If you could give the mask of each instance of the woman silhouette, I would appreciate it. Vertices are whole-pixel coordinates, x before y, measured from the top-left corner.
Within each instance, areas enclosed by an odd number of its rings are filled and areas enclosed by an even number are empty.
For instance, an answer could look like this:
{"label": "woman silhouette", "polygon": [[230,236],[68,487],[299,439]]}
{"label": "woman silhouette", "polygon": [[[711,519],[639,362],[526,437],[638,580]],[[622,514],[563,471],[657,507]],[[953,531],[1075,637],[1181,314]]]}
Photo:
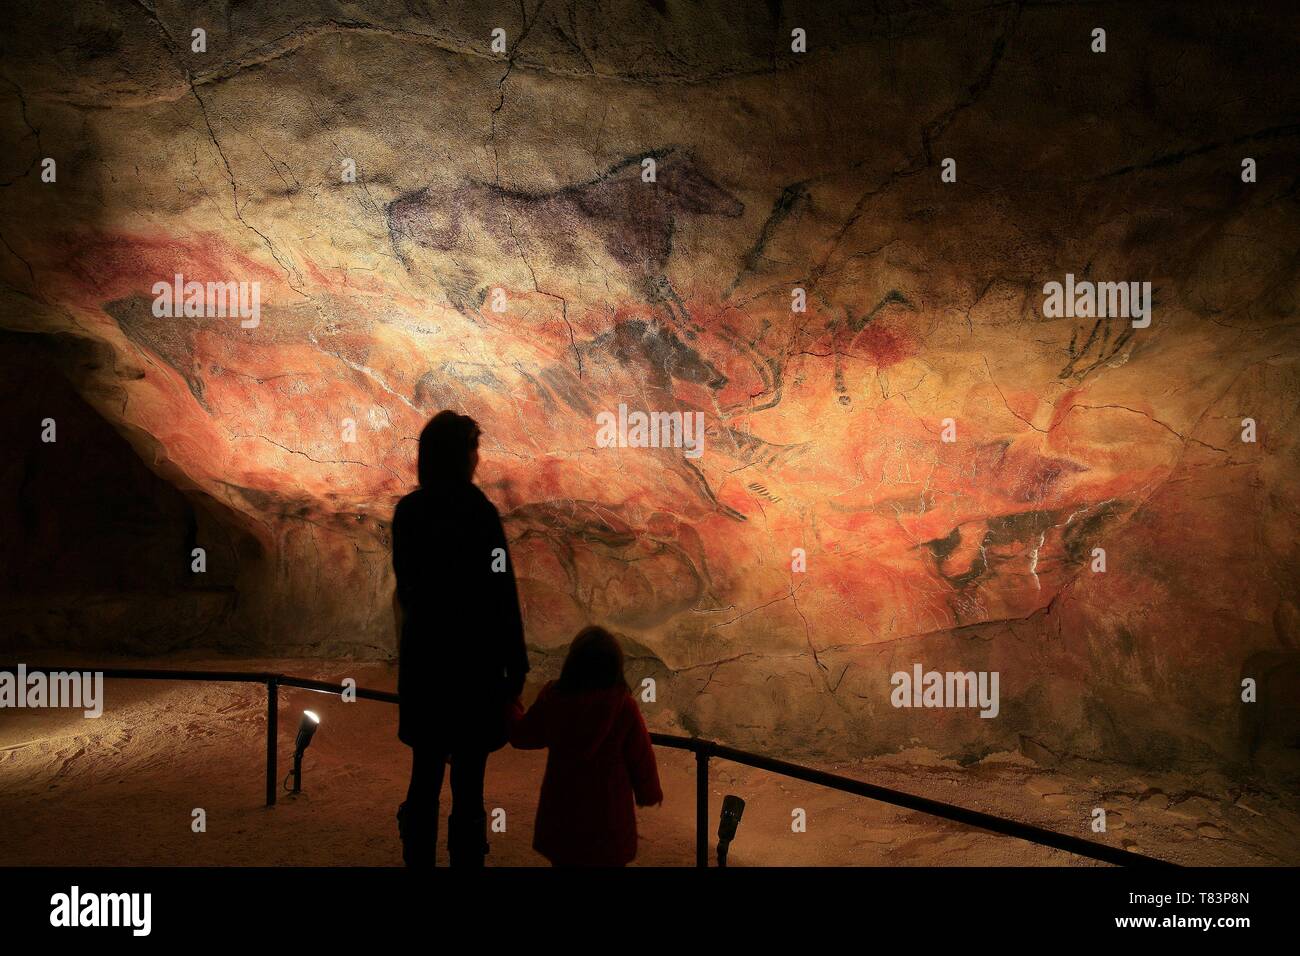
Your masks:
{"label": "woman silhouette", "polygon": [[521,693],[528,666],[514,572],[498,510],[471,481],[478,462],[479,428],[472,418],[443,410],[426,425],[419,438],[418,488],[399,501],[392,522],[396,614],[399,636],[399,739],[413,749],[412,775],[406,800],[397,811],[404,859],[408,866],[433,866],[435,861],[440,798],[446,762],[451,761],[452,808],[448,821],[448,852],[453,867],[482,867],[487,848],[483,788],[487,754],[505,745],[509,704]]}

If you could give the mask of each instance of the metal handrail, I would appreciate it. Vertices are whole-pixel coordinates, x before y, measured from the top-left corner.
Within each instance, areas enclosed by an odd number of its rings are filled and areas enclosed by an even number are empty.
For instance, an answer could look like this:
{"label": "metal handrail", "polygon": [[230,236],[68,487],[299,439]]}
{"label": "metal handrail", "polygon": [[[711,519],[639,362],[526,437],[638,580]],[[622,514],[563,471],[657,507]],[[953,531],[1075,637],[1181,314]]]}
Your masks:
{"label": "metal handrail", "polygon": [[[696,759],[696,866],[708,867],[708,787],[710,758],[723,759],[971,826],[1120,866],[1176,866],[1166,861],[1040,827],[719,744],[710,740],[657,733],[649,734],[654,745],[693,752]],[[27,673],[59,671],[90,671],[114,679],[209,681],[265,684],[267,688],[267,806],[275,806],[277,794],[277,720],[278,688],[283,686],[330,694],[352,691],[357,698],[399,704],[398,693],[364,688],[346,688],[341,684],[266,672],[186,670],[134,668],[52,667],[24,665]],[[3,665],[0,670],[16,673],[17,665]]]}

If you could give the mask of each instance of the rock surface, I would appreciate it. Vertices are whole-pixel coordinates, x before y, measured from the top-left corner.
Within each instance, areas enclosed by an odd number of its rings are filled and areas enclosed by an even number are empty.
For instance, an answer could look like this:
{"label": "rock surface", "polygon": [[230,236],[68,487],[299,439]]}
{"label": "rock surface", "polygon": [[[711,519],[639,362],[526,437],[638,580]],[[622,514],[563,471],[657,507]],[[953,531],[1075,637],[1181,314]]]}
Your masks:
{"label": "rock surface", "polygon": [[[632,678],[655,677],[659,702],[682,728],[744,746],[873,754],[922,745],[964,762],[1027,745],[1039,763],[1078,753],[1158,765],[1177,760],[1285,767],[1300,734],[1297,584],[1297,186],[1300,98],[1285,66],[1300,18],[1285,6],[1215,12],[1178,5],[1063,7],[664,2],[465,4],[434,14],[397,2],[182,5],[140,0],[18,12],[5,39],[0,104],[0,321],[8,342],[36,342],[155,471],[220,520],[236,546],[238,606],[209,644],[287,653],[391,655],[388,518],[414,479],[415,435],[443,407],[473,415],[485,430],[479,479],[504,516],[541,675],[581,624],[600,620],[629,637]],[[1000,673],[1000,714],[891,707],[890,674],[913,667]],[[1152,324],[1045,315],[1043,285],[1066,277],[1153,283]],[[629,409],[704,414],[704,451],[597,446],[597,414]],[[201,283],[258,282],[260,316],[156,317],[154,284],[179,274]],[[45,640],[19,617],[15,645]],[[1259,704],[1239,702],[1245,677],[1259,682]],[[1090,51],[1093,27],[1107,29],[1108,52]],[[790,52],[793,28],[807,30],[808,53]],[[1242,182],[1243,158],[1257,161],[1258,182]],[[56,159],[57,181],[41,182],[44,157]],[[943,159],[956,159],[957,182],[941,181]],[[1258,441],[1242,442],[1243,418],[1257,422]],[[506,31],[506,53],[491,51],[493,28]]]}

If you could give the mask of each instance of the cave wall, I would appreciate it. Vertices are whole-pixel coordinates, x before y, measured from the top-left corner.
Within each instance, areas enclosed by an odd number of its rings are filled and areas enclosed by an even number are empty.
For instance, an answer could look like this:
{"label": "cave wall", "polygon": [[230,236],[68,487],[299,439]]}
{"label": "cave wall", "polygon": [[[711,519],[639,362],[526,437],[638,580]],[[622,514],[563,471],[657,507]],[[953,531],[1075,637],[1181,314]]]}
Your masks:
{"label": "cave wall", "polygon": [[[211,513],[230,547],[230,610],[156,638],[160,648],[202,644],[280,653],[391,655],[388,518],[414,479],[415,435],[443,407],[473,415],[485,430],[479,481],[503,514],[522,588],[529,644],[543,674],[581,624],[600,620],[628,636],[634,677],[655,676],[665,720],[742,745],[869,754],[920,745],[966,760],[1015,747],[1046,761],[1071,752],[1145,762],[1251,759],[1296,747],[1295,711],[1240,703],[1240,679],[1255,676],[1268,702],[1296,686],[1297,90],[1285,67],[1299,18],[1289,6],[873,4],[477,3],[436,10],[395,2],[184,5],[162,1],[26,8],[11,15],[0,96],[1,326],[32,339],[153,472]],[[1000,672],[1000,716],[892,707],[890,674],[924,668]],[[1043,285],[1066,277],[1153,283],[1152,324],[1047,314]],[[704,450],[599,447],[596,416],[619,408],[704,414]],[[155,282],[257,282],[259,316],[155,316]],[[14,645],[59,638],[26,625],[6,635]],[[791,51],[793,28],[807,30],[808,52]],[[1107,52],[1089,49],[1097,26],[1107,29]],[[1245,417],[1258,423],[1258,441],[1240,440]]]}

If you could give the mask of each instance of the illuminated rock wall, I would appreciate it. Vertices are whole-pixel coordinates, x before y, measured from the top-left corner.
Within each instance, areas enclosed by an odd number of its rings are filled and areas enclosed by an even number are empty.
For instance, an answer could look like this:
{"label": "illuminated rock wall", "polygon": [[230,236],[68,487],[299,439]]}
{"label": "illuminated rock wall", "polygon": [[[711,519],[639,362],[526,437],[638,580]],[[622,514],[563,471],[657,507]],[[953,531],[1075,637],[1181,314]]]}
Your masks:
{"label": "illuminated rock wall", "polygon": [[[1179,5],[931,10],[925,5],[624,3],[477,5],[431,15],[397,2],[260,5],[107,3],[21,13],[4,41],[0,323],[19,340],[37,336],[86,398],[158,473],[226,523],[239,602],[211,643],[288,652],[392,654],[388,517],[412,481],[416,434],[443,407],[473,415],[485,430],[479,481],[503,513],[521,583],[529,642],[540,667],[588,620],[609,623],[634,642],[631,677],[655,677],[664,721],[743,745],[869,753],[920,745],[969,761],[997,748],[1135,759],[1251,759],[1295,744],[1297,664],[1297,92],[1282,66],[1299,22],[1287,8],[1209,13]],[[923,668],[999,673],[1000,713],[892,707],[890,675]],[[1074,280],[1152,283],[1151,321],[1054,314],[1043,286]],[[598,416],[629,411],[703,414],[703,447],[601,447]],[[257,311],[158,316],[155,283],[209,282],[256,284]],[[1260,683],[1259,703],[1241,704],[1244,677]],[[806,30],[807,53],[791,51],[793,29]]]}

